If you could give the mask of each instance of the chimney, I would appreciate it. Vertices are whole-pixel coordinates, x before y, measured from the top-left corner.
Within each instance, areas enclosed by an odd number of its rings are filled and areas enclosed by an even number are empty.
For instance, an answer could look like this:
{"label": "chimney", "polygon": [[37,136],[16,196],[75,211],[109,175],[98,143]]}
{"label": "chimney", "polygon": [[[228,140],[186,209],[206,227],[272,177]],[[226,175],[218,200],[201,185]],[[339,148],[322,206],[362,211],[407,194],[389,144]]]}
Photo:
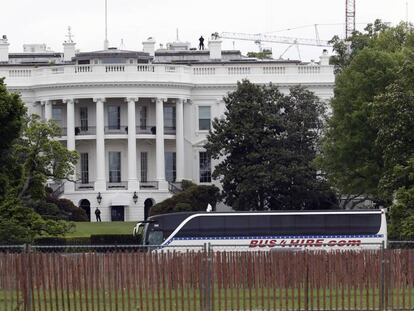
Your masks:
{"label": "chimney", "polygon": [[328,55],[328,51],[325,49],[324,48],[322,55],[320,57],[320,66],[329,66],[329,62],[330,56]]}
{"label": "chimney", "polygon": [[155,45],[156,41],[151,37],[149,37],[146,41],[142,42],[143,46],[143,51],[147,53],[151,56],[154,57],[155,55]]}
{"label": "chimney", "polygon": [[209,40],[208,45],[209,49],[210,59],[213,59],[218,60],[222,58],[222,51],[221,44],[222,42],[217,35],[211,36],[213,37]]}
{"label": "chimney", "polygon": [[72,42],[67,42],[66,40],[63,44],[64,52],[64,60],[65,62],[69,62],[71,61],[74,56],[75,58],[76,53],[75,49],[76,43]]}
{"label": "chimney", "polygon": [[8,62],[9,60],[9,45],[8,40],[6,35],[3,35],[0,39],[0,63],[3,62]]}
{"label": "chimney", "polygon": [[75,49],[76,43],[72,40],[73,36],[71,32],[71,28],[69,25],[68,30],[68,34],[66,35],[68,38],[68,40],[63,42],[64,54],[64,60],[65,62],[69,62],[73,60],[72,59],[76,54]]}

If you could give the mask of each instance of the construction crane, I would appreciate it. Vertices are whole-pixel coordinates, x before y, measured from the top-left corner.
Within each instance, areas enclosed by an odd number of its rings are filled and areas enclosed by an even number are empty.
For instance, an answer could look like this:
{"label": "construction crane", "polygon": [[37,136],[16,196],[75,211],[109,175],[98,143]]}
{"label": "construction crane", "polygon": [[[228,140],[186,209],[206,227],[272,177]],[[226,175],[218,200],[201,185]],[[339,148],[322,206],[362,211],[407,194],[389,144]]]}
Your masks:
{"label": "construction crane", "polygon": [[346,39],[350,37],[355,30],[355,20],[356,10],[356,6],[355,4],[356,0],[346,0],[346,23],[345,28],[346,26],[345,33],[345,37]]}
{"label": "construction crane", "polygon": [[274,43],[287,44],[288,46],[278,58],[282,58],[287,51],[293,46],[296,46],[299,57],[301,60],[299,48],[299,45],[312,46],[329,47],[332,45],[327,42],[329,41],[320,40],[316,25],[315,24],[316,38],[317,39],[298,38],[282,36],[277,36],[265,34],[251,34],[243,33],[223,32],[219,35],[221,38],[237,40],[252,41],[256,43],[259,47],[259,50],[262,51],[262,42],[269,42]]}
{"label": "construction crane", "polygon": [[268,42],[286,44],[290,45],[294,44],[295,45],[316,46],[327,47],[331,46],[328,41],[320,40],[318,35],[316,39],[298,38],[282,36],[276,36],[258,33],[258,34],[237,33],[231,32],[222,32],[220,35],[221,38],[239,40],[250,41],[254,42],[260,46],[262,42]]}

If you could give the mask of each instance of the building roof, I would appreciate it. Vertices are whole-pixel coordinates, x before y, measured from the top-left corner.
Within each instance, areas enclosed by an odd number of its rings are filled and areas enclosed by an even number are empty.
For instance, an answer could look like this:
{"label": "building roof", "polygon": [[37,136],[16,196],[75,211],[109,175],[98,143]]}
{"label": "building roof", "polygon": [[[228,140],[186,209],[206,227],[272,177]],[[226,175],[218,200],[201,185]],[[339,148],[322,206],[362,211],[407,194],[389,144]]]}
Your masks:
{"label": "building roof", "polygon": [[111,48],[107,50],[92,51],[90,52],[85,52],[77,53],[75,57],[74,56],[74,60],[82,60],[94,58],[105,58],[109,57],[114,58],[126,58],[145,59],[149,59],[151,58],[149,54],[144,52],[136,51],[122,50]]}

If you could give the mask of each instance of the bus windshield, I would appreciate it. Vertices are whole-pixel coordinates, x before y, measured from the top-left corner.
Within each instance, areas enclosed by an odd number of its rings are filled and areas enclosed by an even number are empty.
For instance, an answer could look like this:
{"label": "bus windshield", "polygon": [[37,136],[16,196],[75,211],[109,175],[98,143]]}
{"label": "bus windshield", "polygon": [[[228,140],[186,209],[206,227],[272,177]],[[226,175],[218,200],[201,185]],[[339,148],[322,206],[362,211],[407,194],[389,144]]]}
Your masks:
{"label": "bus windshield", "polygon": [[148,237],[147,244],[150,245],[161,245],[164,240],[163,236],[163,232],[159,230],[157,230],[149,232]]}

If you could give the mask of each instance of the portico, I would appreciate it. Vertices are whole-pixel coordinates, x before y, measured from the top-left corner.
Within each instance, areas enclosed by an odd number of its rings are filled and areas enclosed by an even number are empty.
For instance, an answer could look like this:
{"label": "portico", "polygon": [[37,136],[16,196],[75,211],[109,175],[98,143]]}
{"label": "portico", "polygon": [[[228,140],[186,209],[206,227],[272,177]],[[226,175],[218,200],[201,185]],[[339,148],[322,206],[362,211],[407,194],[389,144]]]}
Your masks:
{"label": "portico", "polygon": [[[148,145],[148,141],[155,141],[155,180],[157,189],[163,191],[169,189],[165,174],[166,164],[165,151],[165,141],[175,141],[174,151],[175,155],[175,181],[181,181],[184,176],[184,98],[137,97],[112,98],[99,96],[89,99],[80,99],[73,97],[60,100],[43,100],[45,120],[53,119],[53,104],[62,103],[66,110],[60,113],[66,116],[66,126],[63,130],[62,140],[66,140],[67,148],[71,150],[76,150],[77,141],[89,141],[89,145],[94,145],[96,153],[93,186],[94,192],[102,192],[109,189],[108,184],[112,181],[108,177],[108,152],[106,145],[110,146],[112,141],[123,140],[127,141],[127,149],[123,148],[122,153],[126,151],[127,162],[121,165],[127,164],[127,176],[122,176],[122,181],[126,178],[125,183],[118,186],[118,190],[140,191],[141,166],[137,165],[138,157],[137,153],[142,142]],[[95,106],[94,124],[88,123],[88,119],[78,120],[83,117],[82,110],[77,109],[80,102],[82,107],[90,106],[92,102]],[[90,127],[95,129],[95,134],[86,135],[75,125],[83,122],[83,130]],[[68,181],[65,185],[65,193],[71,193],[77,190],[74,183]],[[72,178],[79,183],[81,173],[78,165],[76,175]],[[111,113],[116,113],[115,119],[119,119],[118,124],[111,124]],[[166,107],[173,109],[169,116],[164,115],[164,111]],[[107,109],[110,107],[119,107],[119,109]],[[163,124],[166,117],[169,124]],[[90,179],[84,182],[90,184]],[[120,125],[126,121],[126,125]],[[144,184],[149,182],[145,179]],[[144,159],[139,159],[143,163]],[[167,151],[171,152],[171,148]]]}

